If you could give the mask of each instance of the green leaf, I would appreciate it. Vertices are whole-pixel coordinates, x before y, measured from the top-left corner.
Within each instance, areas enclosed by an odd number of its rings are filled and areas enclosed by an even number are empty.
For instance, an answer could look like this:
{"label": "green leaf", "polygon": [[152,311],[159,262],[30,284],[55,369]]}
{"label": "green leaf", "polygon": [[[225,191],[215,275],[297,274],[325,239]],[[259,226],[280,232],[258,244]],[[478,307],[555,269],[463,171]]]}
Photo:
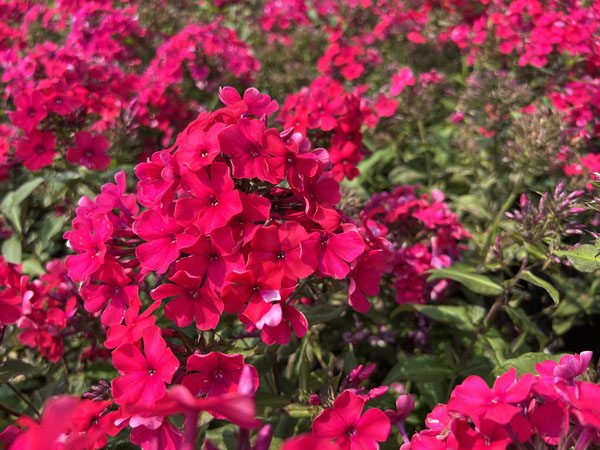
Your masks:
{"label": "green leaf", "polygon": [[472,309],[474,308],[470,305],[461,306],[443,305],[426,305],[407,303],[397,307],[392,313],[392,317],[393,317],[402,312],[409,311],[415,311],[421,313],[434,320],[462,329],[471,330],[475,330],[475,324],[469,319],[473,317]]}
{"label": "green leaf", "polygon": [[44,221],[40,230],[39,245],[43,251],[52,238],[61,231],[63,226],[65,223],[65,218],[61,216],[57,217],[55,216],[51,216]]}
{"label": "green leaf", "polygon": [[519,328],[525,332],[535,335],[538,339],[540,347],[544,347],[546,340],[546,336],[544,332],[530,319],[523,309],[519,308],[512,308],[508,305],[504,305],[503,308],[513,323]]}
{"label": "green leaf", "polygon": [[381,385],[388,385],[394,381],[403,380],[409,380],[422,382],[435,381],[439,381],[452,378],[453,372],[452,368],[444,361],[437,356],[430,354],[424,355],[416,355],[398,363],[392,368]]}
{"label": "green leaf", "polygon": [[281,395],[273,394],[262,392],[257,392],[255,400],[256,408],[259,415],[264,413],[265,409],[271,408],[271,410],[281,408],[287,405],[290,400],[286,397]]}
{"label": "green leaf", "polygon": [[597,258],[598,250],[593,245],[585,244],[574,249],[566,251],[561,251],[555,250],[554,253],[560,257],[566,257],[573,266],[576,269],[581,272],[593,272],[599,268],[600,268],[600,259]]}
{"label": "green leaf", "polygon": [[556,288],[555,288],[547,281],[540,278],[529,271],[524,271],[520,273],[519,278],[542,288],[549,294],[556,306],[559,304],[560,300],[559,294]]}
{"label": "green leaf", "polygon": [[13,202],[12,200],[13,205],[18,205],[24,201],[45,179],[38,177],[20,186],[14,193]]}
{"label": "green leaf", "polygon": [[3,199],[0,205],[0,209],[2,212],[12,224],[16,230],[20,233],[22,229],[20,221],[20,209],[18,205],[14,205],[14,192],[9,192]]}
{"label": "green leaf", "polygon": [[16,376],[34,374],[37,370],[37,368],[29,364],[19,360],[8,360],[0,365],[0,383],[4,383],[9,381]]}
{"label": "green leaf", "polygon": [[330,305],[319,305],[314,307],[306,308],[301,308],[301,311],[305,316],[308,322],[311,326],[314,325],[328,322],[340,316],[344,309],[343,307],[334,307]]}
{"label": "green leaf", "polygon": [[500,294],[503,290],[501,286],[487,277],[470,271],[470,270],[463,266],[454,266],[449,268],[439,269],[432,270],[430,275],[427,281],[432,281],[440,279],[451,279],[462,284],[473,292],[484,295],[494,296]]}
{"label": "green leaf", "polygon": [[315,408],[313,406],[309,406],[300,404],[295,404],[294,403],[287,405],[284,409],[291,417],[295,418],[312,417],[314,413]]}
{"label": "green leaf", "polygon": [[45,271],[40,262],[35,259],[29,258],[24,260],[22,264],[22,273],[35,277],[39,276],[45,273]]}
{"label": "green leaf", "polygon": [[564,354],[555,355],[551,355],[541,352],[529,352],[515,358],[506,360],[491,371],[494,376],[498,376],[508,371],[513,366],[516,370],[518,375],[529,373],[535,373],[535,364],[537,364],[547,360],[552,360],[558,362]]}
{"label": "green leaf", "polygon": [[17,235],[13,235],[13,236],[3,242],[2,247],[2,254],[5,260],[11,263],[16,264],[21,263],[22,254],[22,250],[20,241]]}

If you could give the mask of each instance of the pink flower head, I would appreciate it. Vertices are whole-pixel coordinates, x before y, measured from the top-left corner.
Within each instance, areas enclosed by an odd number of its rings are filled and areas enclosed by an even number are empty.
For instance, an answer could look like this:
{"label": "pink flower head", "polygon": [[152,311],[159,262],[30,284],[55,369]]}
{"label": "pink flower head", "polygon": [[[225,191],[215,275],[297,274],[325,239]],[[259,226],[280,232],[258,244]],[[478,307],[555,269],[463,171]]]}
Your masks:
{"label": "pink flower head", "polygon": [[170,201],[172,195],[172,191],[175,187],[177,178],[176,169],[171,153],[167,151],[154,152],[149,162],[138,164],[135,169],[136,174],[140,181],[138,183],[138,200],[143,206],[152,207],[161,204],[165,198]]}
{"label": "pink flower head", "polygon": [[256,419],[256,410],[253,397],[247,393],[243,392],[230,392],[217,396],[206,398],[199,398],[195,396],[183,385],[175,385],[169,389],[168,395],[149,407],[143,407],[139,404],[127,408],[127,412],[131,414],[142,413],[150,413],[160,416],[192,412],[207,411],[211,414],[216,414],[243,428],[250,429],[258,428],[260,421]]}
{"label": "pink flower head", "polygon": [[46,92],[46,106],[49,111],[54,112],[62,116],[69,114],[82,106],[82,102],[73,91],[69,91],[65,92],[61,91],[52,91],[49,96]]}
{"label": "pink flower head", "polygon": [[349,263],[353,262],[365,251],[365,245],[362,238],[354,227],[348,226],[343,232],[335,234],[323,231],[311,233],[311,240],[307,242],[303,245],[303,260],[312,267],[315,263],[315,256],[318,271],[321,275],[328,276],[338,279],[344,279],[350,271]]}
{"label": "pink flower head", "polygon": [[469,416],[477,425],[481,419],[489,420],[500,425],[506,425],[522,410],[518,405],[529,397],[533,385],[536,381],[536,377],[531,374],[525,374],[516,382],[516,370],[512,368],[507,372],[497,378],[492,389],[489,388],[483,379],[477,376],[470,376],[460,385],[456,387],[448,404],[448,409],[460,412]]}
{"label": "pink flower head", "polygon": [[221,151],[219,145],[218,136],[225,125],[222,123],[216,123],[207,131],[196,129],[192,130],[189,134],[185,135],[179,144],[179,146],[175,153],[175,157],[178,164],[182,167],[194,171],[210,165]]}
{"label": "pink flower head", "polygon": [[[291,338],[291,332],[290,325],[298,337],[304,336],[308,329],[308,323],[306,317],[295,307],[281,302],[273,304],[269,312],[262,317],[260,322],[256,324],[252,323],[243,313],[239,315],[240,320],[245,323],[248,330],[255,330],[262,325],[261,338],[265,344],[270,345],[277,343],[281,345],[287,345]],[[274,322],[278,321],[278,325],[273,325],[271,321],[275,317]]]}
{"label": "pink flower head", "polygon": [[18,109],[16,111],[8,113],[10,119],[13,124],[28,133],[33,131],[41,120],[45,118],[47,114],[43,95],[38,91],[34,91],[29,94],[25,92],[19,94],[14,98],[14,102]]}
{"label": "pink flower head", "polygon": [[149,408],[158,400],[166,394],[165,383],[171,383],[172,377],[179,367],[179,362],[167,346],[158,327],[150,327],[143,331],[144,355],[136,345],[130,344],[125,344],[114,350],[112,354],[114,367],[118,370],[121,376],[112,381],[112,391],[116,403],[120,405],[135,404],[141,407]]}
{"label": "pink flower head", "polygon": [[398,102],[392,99],[388,99],[385,95],[381,94],[383,95],[379,95],[374,105],[375,111],[379,117],[391,117],[395,112],[398,106]]}
{"label": "pink flower head", "polygon": [[350,306],[360,312],[365,312],[369,310],[370,306],[367,296],[376,296],[379,292],[379,284],[386,265],[385,254],[383,250],[372,250],[360,257],[350,273],[350,280],[348,292],[348,299]]}
{"label": "pink flower head", "polygon": [[413,86],[417,83],[410,68],[404,67],[396,74],[392,76],[392,85],[390,90],[392,95],[398,95],[404,90],[406,86]]}
{"label": "pink flower head", "polygon": [[315,450],[341,450],[340,446],[328,439],[318,437],[310,433],[307,433],[291,438],[285,440],[280,450],[304,450],[308,449]]}
{"label": "pink flower head", "polygon": [[557,382],[563,379],[572,384],[574,378],[585,373],[591,361],[593,354],[591,351],[585,351],[577,355],[566,355],[561,358],[559,364],[552,360],[548,360],[535,366],[536,371],[544,378],[554,377]]}
{"label": "pink flower head", "polygon": [[386,440],[391,428],[389,418],[379,409],[370,409],[362,414],[366,401],[349,391],[344,391],[335,401],[332,409],[327,409],[314,419],[312,428],[313,434],[317,437],[335,440],[337,445],[344,450],[379,449],[379,442]]}
{"label": "pink flower head", "polygon": [[280,225],[272,225],[258,229],[255,234],[251,242],[252,250],[249,255],[248,265],[261,264],[265,261],[271,261],[285,268],[287,275],[292,278],[305,278],[314,272],[315,267],[301,257],[302,249],[302,243],[308,239],[308,235],[303,226],[296,222],[285,222]]}
{"label": "pink flower head", "polygon": [[100,311],[104,308],[101,318],[101,322],[105,325],[110,326],[119,325],[124,317],[126,310],[134,299],[138,299],[138,287],[134,285],[130,285],[131,279],[127,277],[123,268],[117,261],[113,260],[105,263],[99,271],[98,277],[102,284],[90,284],[86,286],[80,291],[84,301],[85,310],[95,313]]}
{"label": "pink flower head", "polygon": [[80,400],[74,397],[64,396],[58,396],[50,399],[45,403],[42,412],[39,423],[27,417],[19,417],[18,424],[22,426],[27,426],[28,430],[20,434],[10,448],[15,449],[56,450],[58,442],[63,434],[69,432],[72,426],[71,419],[75,412]]}
{"label": "pink flower head", "polygon": [[184,436],[183,433],[168,420],[164,419],[158,428],[150,428],[144,425],[140,425],[133,428],[130,437],[132,443],[139,446],[144,450],[153,450],[157,449],[166,450],[181,450]]}
{"label": "pink flower head", "polygon": [[151,314],[160,306],[160,302],[156,302],[150,305],[144,312],[140,314],[141,304],[139,297],[130,299],[130,305],[125,314],[125,324],[112,326],[107,330],[107,338],[104,344],[106,348],[116,348],[124,344],[133,344],[141,339],[145,329],[155,326],[155,316]]}
{"label": "pink flower head", "polygon": [[101,449],[107,444],[107,434],[114,436],[121,430],[114,425],[115,416],[119,414],[116,411],[110,412],[112,401],[101,401],[83,400],[78,406],[72,417],[71,422],[76,433],[72,433],[68,441],[70,445],[77,449],[78,444],[82,448]]}
{"label": "pink flower head", "polygon": [[15,153],[18,158],[23,161],[25,167],[32,171],[36,171],[44,167],[52,164],[55,155],[56,137],[53,133],[33,130],[23,139],[20,139],[15,142]]}
{"label": "pink flower head", "polygon": [[204,355],[196,353],[190,356],[187,361],[187,371],[189,374],[184,377],[182,384],[188,388],[191,393],[197,396],[205,396],[212,397],[221,395],[230,392],[238,392],[244,366],[249,368],[252,379],[252,394],[257,390],[259,385],[258,374],[254,367],[244,363],[244,359],[241,354],[229,355],[217,352],[212,352]]}
{"label": "pink flower head", "polygon": [[248,300],[254,303],[277,301],[282,299],[280,291],[283,285],[284,269],[268,261],[267,263],[242,272],[235,271],[228,274],[225,279],[229,284],[225,285],[222,292],[221,298],[225,306],[225,310],[229,313],[237,313]]}
{"label": "pink flower head", "polygon": [[180,327],[184,327],[195,321],[197,328],[201,330],[207,330],[216,328],[223,310],[223,303],[217,296],[214,291],[207,286],[203,286],[203,279],[190,276],[190,274],[180,269],[168,279],[176,284],[163,283],[151,292],[152,299],[161,300],[168,297],[174,297],[165,308],[165,313],[166,317],[172,320]]}
{"label": "pink flower head", "polygon": [[[15,287],[11,287],[10,285],[5,285],[0,292],[0,324],[5,325],[16,323],[22,315],[22,308],[23,298],[22,293],[28,296],[27,300],[33,296],[33,292],[23,293],[19,286]],[[28,277],[22,277],[26,279]]]}
{"label": "pink flower head", "polygon": [[104,262],[107,249],[105,244],[112,234],[113,228],[111,223],[105,214],[94,214],[89,224],[82,221],[78,221],[74,223],[72,231],[65,233],[65,238],[69,240],[70,247],[79,254],[66,257],[66,265],[69,277],[76,281],[82,281],[101,267]]}
{"label": "pink flower head", "polygon": [[203,234],[208,234],[218,228],[225,226],[231,218],[242,211],[242,206],[239,191],[234,188],[234,184],[229,172],[229,167],[223,163],[213,163],[210,167],[210,177],[207,169],[201,169],[196,172],[186,171],[182,174],[184,186],[192,193],[194,197],[180,199],[175,203],[174,216],[177,222],[183,225],[195,224]]}
{"label": "pink flower head", "polygon": [[414,397],[409,394],[407,395],[401,395],[396,399],[396,405],[397,411],[389,410],[385,411],[392,423],[404,422],[414,409],[415,403]]}
{"label": "pink flower head", "polygon": [[133,231],[141,238],[149,242],[139,245],[136,249],[136,255],[139,260],[141,265],[146,269],[164,273],[172,262],[178,258],[181,249],[192,245],[197,240],[197,236],[189,233],[171,217],[161,214],[155,210],[146,210],[139,215],[133,224]]}
{"label": "pink flower head", "polygon": [[69,162],[73,164],[80,164],[91,170],[103,170],[109,166],[111,159],[106,153],[109,147],[108,139],[103,135],[93,135],[85,131],[75,133],[75,143],[76,147],[68,148],[66,157]]}
{"label": "pink flower head", "polygon": [[255,88],[248,88],[244,93],[242,98],[236,89],[229,87],[219,88],[219,98],[225,105],[230,106],[242,101],[247,105],[248,113],[256,116],[269,115],[280,109],[276,100],[271,100],[270,96],[266,94],[262,94]]}

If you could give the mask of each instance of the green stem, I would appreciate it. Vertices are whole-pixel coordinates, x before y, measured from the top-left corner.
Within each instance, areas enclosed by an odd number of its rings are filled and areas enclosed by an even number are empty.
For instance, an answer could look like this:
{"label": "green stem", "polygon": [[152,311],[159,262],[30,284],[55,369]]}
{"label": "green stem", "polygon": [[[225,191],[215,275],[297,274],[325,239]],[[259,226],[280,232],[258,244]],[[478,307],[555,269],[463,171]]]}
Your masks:
{"label": "green stem", "polygon": [[6,382],[7,386],[28,405],[35,414],[39,417],[40,415],[39,411],[37,409],[27,397],[14,386],[11,382]]}
{"label": "green stem", "polygon": [[431,164],[431,155],[427,143],[425,128],[423,120],[419,119],[417,123],[420,139],[425,155],[426,164],[427,182],[428,187],[431,187],[432,183]]}
{"label": "green stem", "polygon": [[496,214],[493,220],[492,225],[488,231],[484,244],[482,248],[482,260],[485,261],[487,257],[492,241],[496,234],[501,220],[504,215],[508,210],[517,198],[521,192],[522,188],[520,182],[513,187],[513,188],[510,194]]}

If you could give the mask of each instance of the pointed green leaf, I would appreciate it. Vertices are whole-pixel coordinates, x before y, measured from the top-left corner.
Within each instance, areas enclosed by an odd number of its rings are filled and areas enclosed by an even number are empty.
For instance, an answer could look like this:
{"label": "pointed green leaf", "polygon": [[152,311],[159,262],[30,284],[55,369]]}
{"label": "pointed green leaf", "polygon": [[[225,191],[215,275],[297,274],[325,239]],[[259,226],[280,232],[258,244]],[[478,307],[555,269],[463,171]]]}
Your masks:
{"label": "pointed green leaf", "polygon": [[555,355],[551,355],[541,352],[529,352],[514,358],[505,360],[502,364],[498,365],[492,372],[493,376],[498,376],[506,372],[512,367],[516,369],[518,376],[527,373],[536,373],[535,368],[535,364],[541,363],[547,360],[559,361],[564,354]]}
{"label": "pointed green leaf", "polygon": [[11,263],[16,264],[21,263],[22,254],[22,250],[20,241],[17,235],[13,235],[13,236],[3,242],[2,247],[2,254],[5,260]]}
{"label": "pointed green leaf", "polygon": [[502,286],[485,276],[469,271],[462,267],[449,267],[451,268],[436,269],[431,271],[431,274],[427,281],[432,281],[440,279],[451,279],[460,283],[473,292],[484,295],[494,296],[502,293]]}
{"label": "pointed green leaf", "polygon": [[381,385],[388,385],[394,381],[403,380],[410,380],[422,382],[431,381],[440,381],[451,378],[453,373],[452,368],[444,361],[435,355],[429,354],[424,354],[411,357],[396,364],[390,371]]}
{"label": "pointed green leaf", "polygon": [[25,362],[18,360],[8,360],[0,365],[0,383],[4,383],[9,381],[16,376],[34,374],[37,370],[37,368]]}
{"label": "pointed green leaf", "polygon": [[513,308],[507,305],[504,305],[503,308],[513,323],[524,332],[533,334],[537,337],[540,344],[540,347],[544,347],[546,340],[546,335],[528,316],[523,309],[519,308]]}
{"label": "pointed green leaf", "polygon": [[559,293],[556,288],[547,281],[535,275],[529,271],[524,271],[520,273],[519,278],[533,284],[546,290],[546,291],[550,296],[555,304],[558,305],[560,301]]}
{"label": "pointed green leaf", "polygon": [[18,205],[24,201],[45,179],[38,177],[20,186],[14,193],[13,201],[13,205]]}
{"label": "pointed green leaf", "polygon": [[392,318],[401,312],[410,311],[415,311],[423,314],[432,319],[461,329],[474,330],[475,326],[471,319],[473,316],[473,309],[472,305],[455,306],[451,305],[426,305],[407,303],[397,307],[392,313]]}
{"label": "pointed green leaf", "polygon": [[598,251],[593,245],[585,244],[571,250],[561,251],[556,250],[554,253],[560,257],[566,257],[573,266],[576,269],[581,272],[593,272],[600,268],[600,258],[597,257]]}

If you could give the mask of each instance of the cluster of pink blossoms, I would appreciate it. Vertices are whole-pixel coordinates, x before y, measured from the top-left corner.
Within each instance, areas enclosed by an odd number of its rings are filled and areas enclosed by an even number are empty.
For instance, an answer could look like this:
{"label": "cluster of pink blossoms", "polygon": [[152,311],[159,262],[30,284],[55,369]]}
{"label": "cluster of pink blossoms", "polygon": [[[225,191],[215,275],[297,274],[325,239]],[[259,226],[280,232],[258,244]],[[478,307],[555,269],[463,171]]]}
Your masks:
{"label": "cluster of pink blossoms", "polygon": [[[83,283],[81,294],[89,311],[100,315],[102,323],[109,327],[119,324],[138,294],[137,284],[153,271],[170,281],[156,286],[150,295],[157,303],[169,298],[164,314],[181,328],[194,322],[199,330],[215,329],[223,312],[236,313],[249,331],[260,330],[265,343],[287,343],[290,338],[290,324],[300,337],[307,329],[306,319],[288,299],[300,280],[313,275],[341,280],[349,275],[359,291],[370,292],[377,288],[381,272],[368,280],[360,275],[364,268],[371,268],[367,258],[382,251],[369,248],[359,231],[335,206],[340,200],[339,186],[332,176],[328,154],[324,149],[311,150],[307,140],[289,130],[282,133],[267,127],[265,117],[277,110],[277,103],[254,89],[247,90],[242,98],[232,87],[221,90],[221,99],[228,106],[211,113],[203,113],[180,134],[173,149],[154,153],[150,161],[135,168],[139,179],[137,196],[125,193],[124,173],[117,175],[117,185],[106,184],[96,200],[82,199],[71,232],[64,234],[77,255],[67,257],[66,263],[71,279]],[[285,179],[289,188],[278,186]],[[138,202],[147,209],[140,213]]]}
{"label": "cluster of pink blossoms", "polygon": [[410,444],[406,445],[403,450],[471,449],[492,448],[501,450],[514,446],[518,448],[573,448],[581,450],[600,444],[600,385],[576,378],[586,372],[592,357],[592,352],[583,352],[579,355],[567,355],[562,357],[559,363],[549,360],[535,366],[538,375],[524,374],[517,380],[515,368],[497,378],[492,389],[478,376],[470,376],[454,390],[447,405],[438,405],[426,418],[427,429],[413,436]]}
{"label": "cluster of pink blossoms", "polygon": [[357,176],[359,172],[356,166],[364,157],[367,152],[363,145],[363,136],[361,131],[362,125],[373,126],[377,123],[378,119],[373,110],[364,97],[365,88],[359,88],[352,92],[347,92],[339,82],[326,76],[320,76],[308,87],[303,88],[296,94],[289,95],[286,100],[278,119],[287,128],[293,127],[295,131],[305,136],[310,131],[309,137],[322,143],[329,149],[329,157],[332,164],[332,173],[335,180],[340,181],[344,178],[351,180]]}
{"label": "cluster of pink blossoms", "polygon": [[429,199],[427,195],[417,196],[415,186],[399,186],[390,193],[384,192],[373,195],[361,213],[363,228],[373,236],[384,237],[390,242],[398,245],[386,251],[388,268],[385,273],[392,273],[397,303],[425,303],[427,299],[442,300],[448,283],[445,279],[433,283],[426,283],[427,270],[448,267],[460,257],[460,241],[469,238],[469,234],[459,223],[455,214],[450,211],[442,193],[436,189]]}
{"label": "cluster of pink blossoms", "polygon": [[[16,1],[1,1],[0,23],[18,23],[20,28],[2,28],[0,51],[0,80],[3,84],[3,100],[15,106],[6,109],[11,125],[0,125],[0,179],[8,178],[8,169],[21,164],[33,172],[50,165],[61,151],[69,163],[93,170],[105,170],[112,160],[107,153],[122,127],[129,133],[136,133],[140,127],[161,131],[163,142],[168,142],[174,131],[183,128],[196,114],[198,103],[185,98],[181,88],[184,70],[188,70],[194,82],[216,88],[229,72],[248,83],[260,65],[234,31],[215,22],[209,25],[190,25],[168,39],[163,36],[155,36],[138,22],[138,7],[136,3],[129,3],[116,7],[108,0],[96,0],[82,3],[62,1],[53,6],[41,3],[23,9],[25,3]],[[34,32],[40,21],[47,30],[65,36],[60,44],[50,40],[30,46],[30,33]],[[140,71],[141,59],[146,49],[136,44],[142,40],[149,43],[153,39],[164,39],[149,64]],[[9,153],[9,144],[15,148],[15,153]]]}
{"label": "cluster of pink blossoms", "polygon": [[[64,353],[63,338],[70,333],[73,324],[78,318],[74,317],[77,311],[76,289],[67,281],[65,265],[61,260],[51,261],[46,268],[47,272],[39,278],[30,280],[29,276],[21,274],[21,266],[8,263],[0,256],[0,284],[2,288],[0,292],[0,341],[4,335],[7,325],[16,324],[20,331],[18,339],[20,343],[38,350],[41,355],[54,362],[58,361]],[[97,357],[97,348],[88,347],[82,354],[82,358]]]}

